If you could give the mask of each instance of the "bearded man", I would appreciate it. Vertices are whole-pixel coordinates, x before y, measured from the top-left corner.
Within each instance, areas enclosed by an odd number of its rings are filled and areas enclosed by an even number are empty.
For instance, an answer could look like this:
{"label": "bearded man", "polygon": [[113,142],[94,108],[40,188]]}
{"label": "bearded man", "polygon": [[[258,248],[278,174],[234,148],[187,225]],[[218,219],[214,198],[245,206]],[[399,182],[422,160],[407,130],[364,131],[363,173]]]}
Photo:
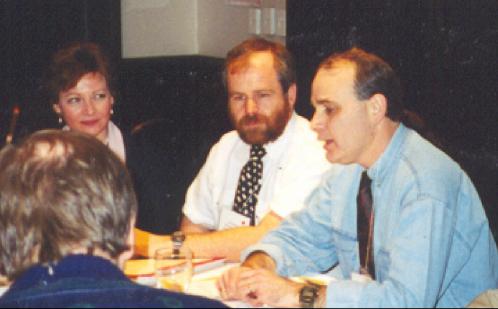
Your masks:
{"label": "bearded man", "polygon": [[[291,213],[302,208],[306,199],[319,183],[322,175],[333,166],[326,159],[323,147],[312,130],[309,121],[295,113],[296,93],[295,71],[292,56],[281,44],[257,38],[245,41],[232,49],[226,56],[224,80],[227,89],[229,115],[236,130],[226,134],[212,147],[207,160],[188,190],[184,207],[181,229],[186,235],[186,244],[193,250],[195,255],[206,257],[224,256],[232,260],[238,260],[242,250],[261,239],[268,231],[278,226],[281,221]],[[143,255],[152,255],[154,250],[170,240],[170,236],[159,236],[137,231],[137,251]]]}

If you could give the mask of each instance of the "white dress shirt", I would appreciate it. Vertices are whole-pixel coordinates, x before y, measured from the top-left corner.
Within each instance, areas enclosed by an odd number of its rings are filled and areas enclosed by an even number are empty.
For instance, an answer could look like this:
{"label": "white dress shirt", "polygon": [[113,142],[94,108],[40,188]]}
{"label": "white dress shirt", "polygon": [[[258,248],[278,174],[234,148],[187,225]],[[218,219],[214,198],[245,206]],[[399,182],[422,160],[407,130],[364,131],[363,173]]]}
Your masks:
{"label": "white dress shirt", "polygon": [[126,162],[126,155],[124,141],[122,133],[120,129],[111,121],[109,121],[108,130],[108,142],[107,144],[110,149],[124,162]]}
{"label": "white dress shirt", "polygon": [[[308,120],[294,113],[281,136],[275,141],[264,145],[267,153],[263,158],[263,170],[262,185],[256,207],[256,225],[271,211],[284,219],[291,213],[302,208],[305,200],[314,188],[318,186],[322,175],[333,166],[327,161],[323,144],[317,140],[316,133],[312,131]],[[241,169],[249,159],[250,146],[241,140],[236,130],[223,135],[218,143],[213,146],[204,165],[190,186],[187,193],[183,211],[185,215],[191,222],[212,230],[216,230],[249,225],[250,219],[235,212],[232,209]]]}

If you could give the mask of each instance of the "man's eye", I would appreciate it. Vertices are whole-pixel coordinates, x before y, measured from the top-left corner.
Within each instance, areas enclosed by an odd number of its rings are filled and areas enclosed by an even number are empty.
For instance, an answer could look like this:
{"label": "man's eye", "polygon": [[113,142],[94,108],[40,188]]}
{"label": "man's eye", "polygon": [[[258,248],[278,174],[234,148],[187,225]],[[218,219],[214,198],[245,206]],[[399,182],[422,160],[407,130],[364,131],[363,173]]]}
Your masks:
{"label": "man's eye", "polygon": [[271,96],[271,93],[264,92],[262,93],[258,93],[258,98],[265,99],[263,98],[267,98]]}
{"label": "man's eye", "polygon": [[231,97],[231,100],[235,102],[240,102],[245,100],[245,96],[239,95],[235,95]]}
{"label": "man's eye", "polygon": [[325,113],[328,115],[330,115],[334,113],[336,109],[331,107],[326,107],[325,109]]}

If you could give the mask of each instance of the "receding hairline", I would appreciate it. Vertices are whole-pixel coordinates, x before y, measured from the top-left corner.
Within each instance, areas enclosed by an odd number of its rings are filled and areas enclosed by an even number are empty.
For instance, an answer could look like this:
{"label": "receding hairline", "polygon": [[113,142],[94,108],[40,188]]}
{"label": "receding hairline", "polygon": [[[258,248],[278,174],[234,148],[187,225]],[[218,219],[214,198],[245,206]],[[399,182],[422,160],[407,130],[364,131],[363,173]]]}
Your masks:
{"label": "receding hairline", "polygon": [[334,76],[344,72],[351,73],[353,90],[355,90],[357,75],[357,66],[354,62],[347,60],[341,60],[336,63],[331,65],[322,67],[322,65],[318,68],[312,81],[312,89],[318,75],[324,74],[322,75]]}
{"label": "receding hairline", "polygon": [[358,67],[357,63],[348,59],[340,58],[338,58],[331,62],[328,62],[320,65],[317,70],[316,74],[317,76],[319,72],[325,71],[324,72],[332,73],[337,70],[342,69],[352,69],[355,76],[356,78],[356,75]]}
{"label": "receding hairline", "polygon": [[236,58],[228,64],[227,69],[228,76],[244,72],[248,69],[252,67],[256,67],[264,62],[260,59],[264,57],[267,58],[269,57],[271,60],[271,64],[270,64],[278,78],[278,71],[276,58],[273,52],[269,50],[262,51],[256,51],[250,52],[240,56],[240,57]]}

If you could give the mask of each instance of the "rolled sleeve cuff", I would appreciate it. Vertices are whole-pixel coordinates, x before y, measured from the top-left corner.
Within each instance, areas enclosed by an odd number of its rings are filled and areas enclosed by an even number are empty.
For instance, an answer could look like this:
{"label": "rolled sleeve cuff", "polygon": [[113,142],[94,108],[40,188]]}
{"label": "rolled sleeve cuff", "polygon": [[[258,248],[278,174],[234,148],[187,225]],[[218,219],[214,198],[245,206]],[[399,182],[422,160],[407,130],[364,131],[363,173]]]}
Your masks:
{"label": "rolled sleeve cuff", "polygon": [[245,261],[246,258],[251,254],[257,251],[262,251],[269,255],[275,262],[277,267],[277,273],[282,276],[286,276],[286,271],[287,265],[285,265],[285,260],[282,252],[278,246],[270,244],[261,243],[254,245],[247,248],[241,253],[241,261]]}

